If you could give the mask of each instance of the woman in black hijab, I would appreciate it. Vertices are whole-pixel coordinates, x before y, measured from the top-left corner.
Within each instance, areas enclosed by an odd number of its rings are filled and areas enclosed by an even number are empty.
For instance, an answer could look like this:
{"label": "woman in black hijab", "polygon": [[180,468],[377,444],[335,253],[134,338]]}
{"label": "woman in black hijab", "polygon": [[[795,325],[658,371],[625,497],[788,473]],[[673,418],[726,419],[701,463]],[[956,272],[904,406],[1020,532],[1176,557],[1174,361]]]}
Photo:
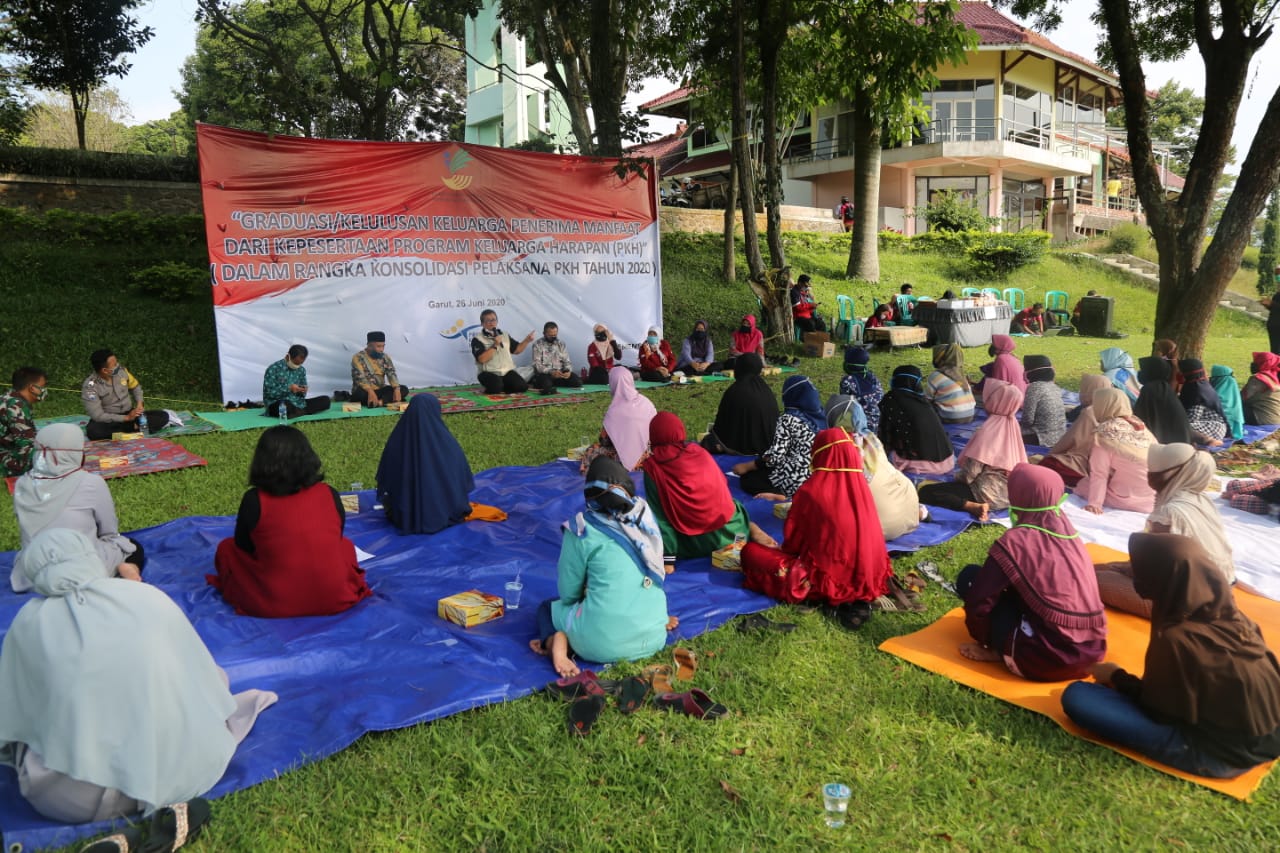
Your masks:
{"label": "woman in black hijab", "polygon": [[734,381],[723,394],[713,427],[703,441],[703,447],[712,453],[736,455],[759,455],[771,445],[779,415],[778,403],[775,394],[762,377],[763,362],[755,353],[744,353],[737,358]]}
{"label": "woman in black hijab", "polygon": [[1194,443],[1210,446],[1220,446],[1228,432],[1227,420],[1220,398],[1210,382],[1202,361],[1192,358],[1178,361],[1178,367],[1183,377],[1183,384],[1179,392],[1179,399],[1186,412]]}
{"label": "woman in black hijab", "polygon": [[1133,408],[1133,414],[1142,420],[1160,444],[1178,443],[1193,444],[1187,413],[1179,401],[1172,384],[1173,376],[1173,364],[1163,357],[1153,356],[1140,359],[1138,378],[1142,389]]}
{"label": "woman in black hijab", "polygon": [[935,408],[923,393],[923,376],[920,368],[913,365],[900,365],[893,373],[890,390],[879,404],[881,415],[878,434],[894,466],[906,473],[932,475],[949,473],[955,466],[954,450]]}

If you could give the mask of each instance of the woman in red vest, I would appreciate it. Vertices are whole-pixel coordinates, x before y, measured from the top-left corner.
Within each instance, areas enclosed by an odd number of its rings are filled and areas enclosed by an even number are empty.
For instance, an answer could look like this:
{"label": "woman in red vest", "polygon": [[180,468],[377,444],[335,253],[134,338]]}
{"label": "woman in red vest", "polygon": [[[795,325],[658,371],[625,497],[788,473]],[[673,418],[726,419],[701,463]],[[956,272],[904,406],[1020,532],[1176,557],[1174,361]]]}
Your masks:
{"label": "woman in red vest", "polygon": [[372,594],[356,559],[353,542],[343,536],[345,513],[338,493],[324,482],[321,462],[303,432],[288,426],[276,426],[265,431],[257,446],[248,477],[252,487],[243,497],[237,516],[234,537],[220,541],[215,557],[216,575],[206,576],[209,583],[218,588],[237,613],[259,617],[278,618],[338,614]]}

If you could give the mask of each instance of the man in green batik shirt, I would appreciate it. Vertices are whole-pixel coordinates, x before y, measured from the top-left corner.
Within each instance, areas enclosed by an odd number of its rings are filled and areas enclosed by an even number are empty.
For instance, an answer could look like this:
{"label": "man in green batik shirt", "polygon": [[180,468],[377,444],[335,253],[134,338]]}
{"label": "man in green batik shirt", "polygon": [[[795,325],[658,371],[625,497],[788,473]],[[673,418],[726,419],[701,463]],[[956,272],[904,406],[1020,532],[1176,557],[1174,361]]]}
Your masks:
{"label": "man in green batik shirt", "polygon": [[303,365],[310,351],[304,345],[294,344],[289,349],[285,358],[270,365],[264,375],[262,395],[265,407],[265,415],[269,417],[280,417],[280,407],[284,406],[288,419],[329,410],[331,401],[329,396],[305,397],[308,386],[306,370]]}
{"label": "man in green batik shirt", "polygon": [[36,432],[31,409],[32,404],[45,398],[47,379],[45,372],[36,367],[21,367],[12,375],[12,389],[0,397],[0,476],[19,476],[31,468]]}

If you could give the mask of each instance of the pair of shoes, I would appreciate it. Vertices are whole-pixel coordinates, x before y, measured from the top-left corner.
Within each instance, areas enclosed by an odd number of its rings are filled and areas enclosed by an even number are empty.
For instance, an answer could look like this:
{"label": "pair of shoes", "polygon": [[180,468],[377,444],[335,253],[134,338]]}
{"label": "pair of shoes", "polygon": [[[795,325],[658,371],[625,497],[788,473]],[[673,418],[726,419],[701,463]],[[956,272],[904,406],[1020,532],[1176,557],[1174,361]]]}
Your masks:
{"label": "pair of shoes", "polygon": [[694,717],[702,719],[714,720],[727,715],[729,710],[723,705],[713,701],[706,692],[695,688],[685,693],[665,693],[654,698],[654,704],[661,708],[668,710],[677,710]]}
{"label": "pair of shoes", "polygon": [[848,630],[855,631],[861,628],[871,617],[872,609],[870,602],[850,602],[833,607],[827,608],[827,613],[843,627]]}
{"label": "pair of shoes", "polygon": [[596,696],[603,697],[606,691],[599,681],[597,674],[590,670],[582,670],[575,676],[559,679],[547,684],[544,689],[550,694],[566,700],[574,700],[587,696]]}
{"label": "pair of shoes", "polygon": [[737,622],[737,627],[740,632],[747,633],[759,631],[773,631],[781,633],[789,633],[798,627],[793,623],[777,623],[773,622],[761,614],[757,613],[743,617]]}
{"label": "pair of shoes", "polygon": [[540,391],[541,396],[547,396],[554,395],[558,394],[558,389],[553,385],[545,388]]}

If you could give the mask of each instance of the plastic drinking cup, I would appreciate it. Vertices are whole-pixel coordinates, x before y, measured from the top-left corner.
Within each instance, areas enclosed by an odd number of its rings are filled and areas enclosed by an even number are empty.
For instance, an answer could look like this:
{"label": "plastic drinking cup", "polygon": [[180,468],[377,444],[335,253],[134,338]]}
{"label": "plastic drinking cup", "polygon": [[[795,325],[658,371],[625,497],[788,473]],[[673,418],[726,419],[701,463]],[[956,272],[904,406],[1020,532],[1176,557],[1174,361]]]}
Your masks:
{"label": "plastic drinking cup", "polygon": [[840,783],[827,783],[822,789],[825,812],[825,820],[827,827],[838,828],[844,826],[851,792],[847,785]]}
{"label": "plastic drinking cup", "polygon": [[520,581],[513,581],[506,582],[504,589],[504,601],[505,605],[508,610],[514,610],[519,608],[523,585]]}

